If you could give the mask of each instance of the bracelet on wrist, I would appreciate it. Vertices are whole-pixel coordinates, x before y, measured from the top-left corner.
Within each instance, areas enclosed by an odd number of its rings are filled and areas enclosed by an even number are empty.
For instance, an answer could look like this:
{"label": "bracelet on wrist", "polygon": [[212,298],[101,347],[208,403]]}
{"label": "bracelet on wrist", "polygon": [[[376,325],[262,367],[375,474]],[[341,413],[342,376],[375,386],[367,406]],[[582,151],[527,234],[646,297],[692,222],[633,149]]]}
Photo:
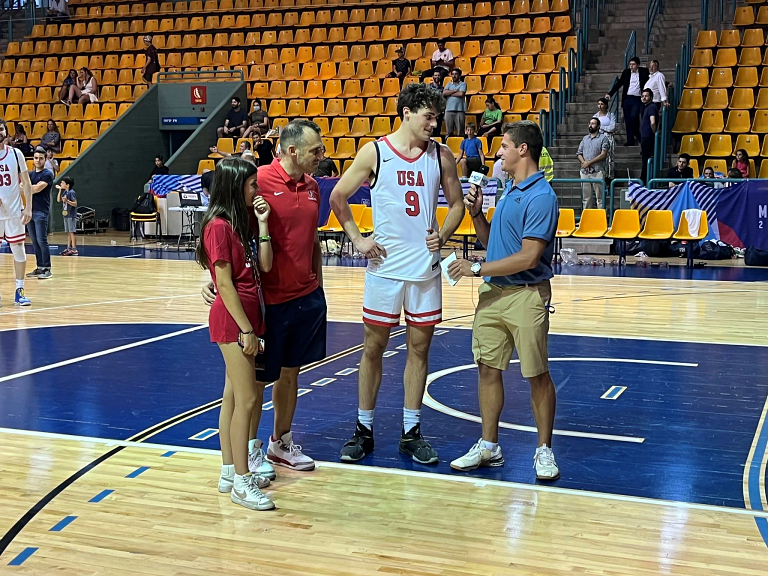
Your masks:
{"label": "bracelet on wrist", "polygon": [[248,331],[240,331],[240,334],[245,335],[249,335],[254,333],[254,330],[252,329]]}
{"label": "bracelet on wrist", "polygon": [[269,235],[265,235],[267,236],[259,236],[259,243],[262,243],[271,241],[271,236]]}

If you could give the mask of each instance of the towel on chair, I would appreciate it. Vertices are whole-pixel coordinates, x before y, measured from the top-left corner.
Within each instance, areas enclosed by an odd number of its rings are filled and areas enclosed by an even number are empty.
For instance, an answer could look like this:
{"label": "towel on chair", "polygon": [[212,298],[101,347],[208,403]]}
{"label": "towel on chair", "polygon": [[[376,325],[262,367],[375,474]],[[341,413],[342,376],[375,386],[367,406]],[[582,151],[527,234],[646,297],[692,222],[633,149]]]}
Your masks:
{"label": "towel on chair", "polygon": [[698,209],[687,209],[682,212],[687,221],[689,234],[694,237],[698,235],[701,222],[702,210]]}

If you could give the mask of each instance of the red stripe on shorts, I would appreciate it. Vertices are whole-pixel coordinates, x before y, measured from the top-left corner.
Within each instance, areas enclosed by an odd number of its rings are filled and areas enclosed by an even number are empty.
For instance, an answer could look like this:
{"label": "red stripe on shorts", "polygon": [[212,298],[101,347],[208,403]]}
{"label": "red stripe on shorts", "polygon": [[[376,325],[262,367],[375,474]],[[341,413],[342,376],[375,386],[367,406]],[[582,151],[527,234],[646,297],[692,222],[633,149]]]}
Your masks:
{"label": "red stripe on shorts", "polygon": [[363,312],[372,315],[380,316],[383,317],[399,319],[400,318],[400,314],[394,314],[381,312],[373,310],[363,307]]}
{"label": "red stripe on shorts", "polygon": [[411,313],[406,310],[405,309],[405,314],[414,318],[421,318],[429,316],[433,316],[437,314],[441,314],[443,309],[439,309],[434,311],[422,313],[415,314]]}

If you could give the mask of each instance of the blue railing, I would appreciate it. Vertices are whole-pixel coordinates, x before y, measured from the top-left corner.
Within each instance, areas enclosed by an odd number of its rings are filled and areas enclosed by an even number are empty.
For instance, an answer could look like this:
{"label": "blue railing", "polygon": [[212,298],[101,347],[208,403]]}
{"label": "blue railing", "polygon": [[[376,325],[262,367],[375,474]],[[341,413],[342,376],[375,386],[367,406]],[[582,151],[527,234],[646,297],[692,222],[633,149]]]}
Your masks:
{"label": "blue railing", "polygon": [[663,0],[650,0],[647,7],[646,16],[646,27],[645,50],[646,55],[650,54],[650,39],[656,17],[663,13],[664,9],[664,4]]}
{"label": "blue railing", "polygon": [[721,30],[724,24],[729,25],[733,22],[736,6],[736,0],[701,0],[701,24],[702,30]]}

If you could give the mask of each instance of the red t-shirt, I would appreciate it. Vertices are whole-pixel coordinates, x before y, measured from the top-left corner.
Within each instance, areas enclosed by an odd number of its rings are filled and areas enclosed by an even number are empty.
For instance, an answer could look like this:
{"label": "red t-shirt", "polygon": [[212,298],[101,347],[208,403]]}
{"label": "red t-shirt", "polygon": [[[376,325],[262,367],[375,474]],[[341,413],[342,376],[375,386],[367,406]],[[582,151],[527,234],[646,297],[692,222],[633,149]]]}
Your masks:
{"label": "red t-shirt", "polygon": [[[270,164],[258,168],[258,184],[260,192],[271,207],[269,227],[273,252],[273,264],[270,271],[261,274],[265,303],[270,304],[279,304],[307,295],[320,286],[313,268],[313,256],[319,212],[319,186],[313,178],[306,174],[297,182],[290,178],[280,164],[277,158]],[[252,218],[253,225],[257,227],[257,222]]]}
{"label": "red t-shirt", "polygon": [[244,247],[238,235],[226,219],[216,218],[206,226],[203,240],[209,262],[210,272],[217,289],[217,295],[209,313],[209,329],[212,342],[236,342],[240,331],[239,327],[227,309],[218,291],[218,285],[215,272],[215,263],[219,261],[227,262],[231,265],[233,283],[245,312],[256,334],[261,335],[266,331],[261,312],[258,295],[258,285],[251,267],[251,263],[246,261]]}

